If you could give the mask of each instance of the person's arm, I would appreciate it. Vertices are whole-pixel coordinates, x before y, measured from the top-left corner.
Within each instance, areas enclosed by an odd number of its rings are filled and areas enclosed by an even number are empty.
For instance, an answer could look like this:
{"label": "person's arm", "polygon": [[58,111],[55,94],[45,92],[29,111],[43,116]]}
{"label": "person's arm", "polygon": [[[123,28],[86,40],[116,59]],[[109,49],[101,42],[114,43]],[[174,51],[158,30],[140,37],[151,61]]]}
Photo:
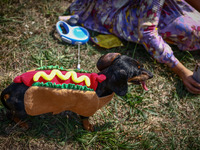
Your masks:
{"label": "person's arm", "polygon": [[146,0],[141,0],[140,5],[140,7],[138,11],[139,17],[138,22],[138,26],[140,42],[144,45],[146,49],[150,54],[153,58],[155,58],[158,62],[167,64],[168,66],[173,67],[177,65],[178,63],[178,61],[173,54],[173,52],[170,46],[163,40],[162,36],[158,34],[158,30],[160,30],[157,28],[160,16],[161,11],[165,0],[150,0],[152,1]]}
{"label": "person's arm", "polygon": [[192,77],[193,72],[189,70],[185,67],[183,65],[181,62],[179,62],[173,54],[173,52],[171,48],[163,39],[158,33],[157,27],[158,25],[159,19],[163,4],[164,4],[164,0],[151,0],[153,1],[145,0],[141,0],[139,12],[139,20],[138,25],[140,36],[139,36],[141,41],[147,50],[158,62],[167,64],[182,80],[189,92],[196,94],[200,94],[200,84],[197,83]]}

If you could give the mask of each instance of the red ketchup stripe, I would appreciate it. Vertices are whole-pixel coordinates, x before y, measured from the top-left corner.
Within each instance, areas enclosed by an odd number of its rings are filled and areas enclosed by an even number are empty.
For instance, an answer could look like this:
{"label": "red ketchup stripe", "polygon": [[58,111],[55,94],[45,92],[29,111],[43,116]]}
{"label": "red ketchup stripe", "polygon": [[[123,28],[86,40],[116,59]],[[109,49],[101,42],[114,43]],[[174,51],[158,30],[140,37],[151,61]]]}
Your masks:
{"label": "red ketchup stripe", "polygon": [[[32,71],[21,74],[23,75],[18,76],[14,79],[14,83],[24,83],[25,85],[30,87],[34,83],[33,78],[33,77],[37,72],[42,71],[46,73],[48,75],[50,74],[52,70],[38,70],[36,71]],[[84,75],[88,76],[91,82],[91,86],[89,88],[93,89],[95,91],[98,85],[98,82],[100,82],[100,83],[104,81],[105,79],[106,81],[106,76],[102,74],[100,75],[99,75],[95,73],[77,73],[77,77],[79,77],[83,75]],[[85,81],[83,81],[77,84],[78,83],[73,82],[73,80],[71,78],[67,80],[62,80],[56,76],[54,77],[51,82],[54,83],[59,84],[63,84],[63,83],[67,84],[71,83],[72,84],[86,86],[85,83]],[[45,83],[49,81],[44,80],[41,76],[37,82],[41,82]],[[68,71],[66,71],[61,71],[64,76],[67,72]]]}

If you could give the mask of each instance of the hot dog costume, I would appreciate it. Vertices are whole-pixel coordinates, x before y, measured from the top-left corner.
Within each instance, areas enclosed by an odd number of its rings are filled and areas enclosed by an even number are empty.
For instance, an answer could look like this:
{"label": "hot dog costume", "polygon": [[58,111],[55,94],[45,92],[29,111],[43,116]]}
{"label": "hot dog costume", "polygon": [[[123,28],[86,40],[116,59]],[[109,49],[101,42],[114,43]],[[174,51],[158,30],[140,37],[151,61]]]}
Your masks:
{"label": "hot dog costume", "polygon": [[93,115],[97,110],[101,108],[109,102],[110,102],[114,94],[109,95],[104,97],[98,97],[95,91],[99,83],[103,82],[106,78],[104,74],[99,75],[95,73],[88,73],[87,71],[79,70],[72,70],[64,69],[58,66],[48,66],[46,67],[42,67],[35,70],[26,72],[21,75],[16,77],[14,80],[15,83],[23,83],[29,87],[24,96],[24,104],[27,114],[34,116],[46,113],[50,113],[57,114],[63,111],[69,110],[83,116],[88,117]]}

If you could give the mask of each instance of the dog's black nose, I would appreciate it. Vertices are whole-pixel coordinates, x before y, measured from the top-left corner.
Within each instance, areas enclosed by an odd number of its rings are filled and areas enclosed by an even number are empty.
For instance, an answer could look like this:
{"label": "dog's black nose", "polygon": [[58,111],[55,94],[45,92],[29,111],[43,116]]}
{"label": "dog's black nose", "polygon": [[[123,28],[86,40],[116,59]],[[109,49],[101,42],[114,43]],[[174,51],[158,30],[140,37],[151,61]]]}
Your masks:
{"label": "dog's black nose", "polygon": [[146,71],[142,71],[142,74],[147,75],[149,79],[153,78],[153,74],[149,71],[145,70]]}
{"label": "dog's black nose", "polygon": [[153,78],[153,75],[150,71],[149,78],[149,79]]}

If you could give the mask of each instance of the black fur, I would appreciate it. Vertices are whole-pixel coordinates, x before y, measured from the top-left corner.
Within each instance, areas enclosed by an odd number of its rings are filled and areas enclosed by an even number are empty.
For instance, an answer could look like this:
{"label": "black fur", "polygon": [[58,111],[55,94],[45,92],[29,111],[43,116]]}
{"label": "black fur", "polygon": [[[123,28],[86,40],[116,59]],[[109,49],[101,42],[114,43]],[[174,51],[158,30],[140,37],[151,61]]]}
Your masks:
{"label": "black fur", "polygon": [[[11,113],[16,117],[21,118],[19,119],[23,119],[27,117],[27,115],[25,111],[24,104],[24,95],[26,91],[29,87],[25,85],[22,83],[11,83],[6,89],[5,88],[1,94],[1,101],[2,103],[10,112]],[[3,96],[7,94],[11,96],[5,101]]]}
{"label": "black fur", "polygon": [[[138,62],[130,57],[123,55],[122,56],[118,56],[118,58],[112,63],[113,64],[99,73],[99,74],[103,74],[106,75],[107,79],[103,82],[98,85],[96,92],[99,97],[105,96],[110,94],[113,92],[120,96],[124,96],[127,92],[128,88],[128,79],[132,78],[132,77],[141,75],[143,71],[144,72],[145,72],[149,75],[149,79],[153,77],[153,74],[147,70],[143,68],[143,65]],[[140,68],[137,67],[140,66]]]}

